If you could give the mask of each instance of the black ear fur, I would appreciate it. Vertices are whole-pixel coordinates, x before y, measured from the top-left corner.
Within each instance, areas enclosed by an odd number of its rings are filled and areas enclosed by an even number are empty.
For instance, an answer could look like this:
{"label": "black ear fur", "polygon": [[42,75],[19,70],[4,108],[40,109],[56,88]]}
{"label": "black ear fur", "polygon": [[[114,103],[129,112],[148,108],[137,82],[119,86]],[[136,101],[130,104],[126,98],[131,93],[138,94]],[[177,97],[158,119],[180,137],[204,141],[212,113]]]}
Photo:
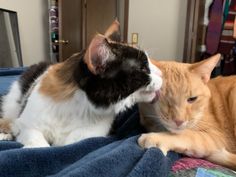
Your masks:
{"label": "black ear fur", "polygon": [[112,41],[121,42],[121,36],[120,31],[115,31],[117,32],[112,33],[108,38],[112,40]]}
{"label": "black ear fur", "polygon": [[117,42],[121,42],[121,37],[120,26],[120,22],[119,24],[118,20],[115,20],[106,31],[104,35],[104,36],[113,41]]}

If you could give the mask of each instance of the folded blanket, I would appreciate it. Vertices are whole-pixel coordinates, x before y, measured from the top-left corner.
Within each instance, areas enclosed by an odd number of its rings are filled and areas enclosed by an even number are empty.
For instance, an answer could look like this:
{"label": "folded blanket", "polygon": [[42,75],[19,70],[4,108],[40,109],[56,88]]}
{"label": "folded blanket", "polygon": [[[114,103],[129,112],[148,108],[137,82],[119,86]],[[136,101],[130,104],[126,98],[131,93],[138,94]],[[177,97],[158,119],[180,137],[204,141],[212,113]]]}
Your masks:
{"label": "folded blanket", "polygon": [[10,86],[13,81],[17,80],[21,73],[26,70],[26,67],[22,67],[18,68],[0,68],[0,95],[2,95],[6,94],[9,89]]}
{"label": "folded blanket", "polygon": [[139,116],[137,107],[135,106],[134,108],[118,116],[114,124],[114,128],[113,135],[106,137],[90,138],[77,143],[66,146],[45,148],[23,149],[21,144],[11,141],[4,141],[0,142],[0,177],[39,177],[43,176],[62,177],[126,177],[163,177],[168,176],[172,165],[179,157],[179,155],[173,152],[169,152],[167,156],[164,156],[160,150],[156,148],[147,149],[143,149],[138,146],[137,141],[138,136],[143,130],[139,123]]}

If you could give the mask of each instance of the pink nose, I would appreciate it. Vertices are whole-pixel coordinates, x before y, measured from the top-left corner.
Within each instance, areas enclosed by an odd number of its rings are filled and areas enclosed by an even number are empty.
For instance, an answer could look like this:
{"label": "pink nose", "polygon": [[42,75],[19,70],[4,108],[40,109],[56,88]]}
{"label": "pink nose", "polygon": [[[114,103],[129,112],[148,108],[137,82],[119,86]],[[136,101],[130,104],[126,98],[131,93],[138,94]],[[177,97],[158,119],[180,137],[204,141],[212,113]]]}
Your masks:
{"label": "pink nose", "polygon": [[184,121],[180,120],[174,120],[174,121],[178,128],[180,126],[184,123]]}

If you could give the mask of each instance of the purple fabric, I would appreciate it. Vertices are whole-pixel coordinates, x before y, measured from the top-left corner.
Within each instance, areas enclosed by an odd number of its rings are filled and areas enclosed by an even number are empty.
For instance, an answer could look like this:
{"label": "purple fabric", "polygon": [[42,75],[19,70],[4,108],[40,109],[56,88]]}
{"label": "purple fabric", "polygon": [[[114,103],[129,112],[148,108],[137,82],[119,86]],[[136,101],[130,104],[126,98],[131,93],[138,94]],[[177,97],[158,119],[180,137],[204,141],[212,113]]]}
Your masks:
{"label": "purple fabric", "polygon": [[174,177],[231,177],[236,176],[236,172],[228,168],[222,167],[224,166],[217,165],[206,160],[202,159],[193,158],[187,157],[183,157],[175,162],[172,168],[171,172],[169,176]]}
{"label": "purple fabric", "polygon": [[223,0],[214,0],[214,1],[211,8],[210,13],[209,22],[206,37],[206,50],[208,54],[215,54],[217,51],[220,39],[222,27],[223,9]]}

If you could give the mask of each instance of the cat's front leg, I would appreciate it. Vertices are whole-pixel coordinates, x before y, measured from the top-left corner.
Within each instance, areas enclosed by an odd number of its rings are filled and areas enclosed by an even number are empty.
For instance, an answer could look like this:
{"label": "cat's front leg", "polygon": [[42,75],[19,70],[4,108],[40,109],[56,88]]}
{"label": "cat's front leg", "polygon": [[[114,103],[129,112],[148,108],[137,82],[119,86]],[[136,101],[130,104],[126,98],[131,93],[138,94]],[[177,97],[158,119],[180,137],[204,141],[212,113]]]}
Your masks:
{"label": "cat's front leg", "polygon": [[149,133],[145,134],[142,134],[140,138],[139,136],[138,143],[141,147],[146,148],[156,147],[160,149],[163,153],[165,155],[167,155],[167,152],[173,148],[172,146],[173,146],[171,142],[169,142],[168,137],[169,135],[165,133]]}
{"label": "cat's front leg", "polygon": [[13,140],[13,133],[11,127],[12,121],[13,120],[9,119],[0,118],[0,140]]}
{"label": "cat's front leg", "polygon": [[43,134],[43,133],[35,129],[23,129],[25,130],[20,130],[20,131],[16,138],[16,141],[22,143],[24,146],[24,148],[29,148],[46,147],[50,147],[49,143],[48,143]]}
{"label": "cat's front leg", "polygon": [[6,140],[7,141],[13,140],[13,138],[12,134],[4,133],[0,133],[0,140],[2,141]]}
{"label": "cat's front leg", "polygon": [[65,145],[72,144],[76,142],[78,142],[87,138],[89,138],[98,136],[100,136],[93,133],[96,132],[96,130],[94,130],[87,128],[88,129],[75,130],[70,133],[65,139],[65,142],[62,144]]}
{"label": "cat's front leg", "polygon": [[226,150],[225,143],[219,134],[218,135],[214,132],[205,132],[186,130],[178,134],[166,133],[153,133],[143,134],[138,140],[139,145],[144,148],[159,147],[165,155],[170,150],[187,155],[188,156],[199,158],[204,158],[214,163],[228,167],[236,170],[236,154],[232,154],[232,153]]}
{"label": "cat's front leg", "polygon": [[205,133],[197,132],[189,130],[186,130],[178,134],[174,134],[169,132],[157,133],[150,133],[144,134],[139,138],[138,142],[140,146],[144,148],[157,147],[161,149],[165,155],[166,155],[169,150],[184,154],[189,156],[201,158],[209,156],[223,147],[223,143],[221,148],[218,146],[222,144],[221,143],[219,139],[217,142],[212,139],[212,137]]}

